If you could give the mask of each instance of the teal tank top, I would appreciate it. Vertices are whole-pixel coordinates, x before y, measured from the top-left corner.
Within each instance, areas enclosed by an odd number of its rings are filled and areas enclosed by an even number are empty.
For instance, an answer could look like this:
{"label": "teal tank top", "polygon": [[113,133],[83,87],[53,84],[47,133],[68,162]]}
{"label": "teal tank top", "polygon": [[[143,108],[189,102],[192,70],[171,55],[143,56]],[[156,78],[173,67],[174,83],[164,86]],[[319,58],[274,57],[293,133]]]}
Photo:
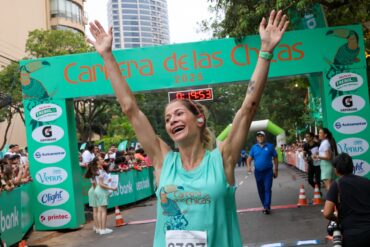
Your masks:
{"label": "teal tank top", "polygon": [[182,166],[180,153],[171,151],[166,155],[161,172],[160,182],[156,192],[157,199],[157,219],[154,240],[154,247],[166,247],[166,242],[165,236],[167,230],[180,230],[205,231],[207,236],[207,243],[208,247],[238,247],[242,246],[239,225],[236,210],[235,193],[236,187],[228,184],[224,171],[222,156],[218,147],[212,151],[206,151],[205,155],[198,167],[190,171],[186,171]]}

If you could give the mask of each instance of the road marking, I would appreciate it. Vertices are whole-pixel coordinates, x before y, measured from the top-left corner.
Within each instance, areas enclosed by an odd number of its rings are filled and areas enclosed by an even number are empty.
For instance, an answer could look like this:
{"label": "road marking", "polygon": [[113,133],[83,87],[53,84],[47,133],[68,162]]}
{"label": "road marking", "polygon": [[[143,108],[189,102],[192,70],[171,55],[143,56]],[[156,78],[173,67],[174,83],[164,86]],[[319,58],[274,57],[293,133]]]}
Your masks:
{"label": "road marking", "polygon": [[244,182],[242,180],[239,184],[240,187]]}
{"label": "road marking", "polygon": [[249,178],[247,177],[249,176],[245,176],[245,179]]}
{"label": "road marking", "polygon": [[[270,207],[273,209],[286,209],[293,208],[297,208],[299,207],[295,204],[292,204],[288,205],[280,205]],[[259,207],[257,208],[238,209],[237,212],[237,213],[248,212],[252,212],[261,211],[264,209],[261,207]]]}
{"label": "road marking", "polygon": [[142,224],[155,223],[156,221],[156,219],[146,219],[148,220],[133,221],[128,222],[128,225],[135,225]]}

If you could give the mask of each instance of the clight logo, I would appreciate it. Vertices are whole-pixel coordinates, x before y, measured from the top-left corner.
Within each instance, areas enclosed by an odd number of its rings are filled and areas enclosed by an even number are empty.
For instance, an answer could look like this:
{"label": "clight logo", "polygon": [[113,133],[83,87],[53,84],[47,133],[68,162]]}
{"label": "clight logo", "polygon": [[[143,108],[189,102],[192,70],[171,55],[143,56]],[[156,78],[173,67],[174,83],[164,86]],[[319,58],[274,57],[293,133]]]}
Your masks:
{"label": "clight logo", "polygon": [[2,210],[0,210],[0,232],[4,232],[11,229],[19,226],[19,213],[16,206],[14,206],[14,209],[12,213],[8,214],[4,214]]}
{"label": "clight logo", "polygon": [[370,172],[370,166],[366,161],[357,159],[359,160],[354,159],[353,161],[354,169],[353,173],[356,175],[360,176],[364,176]]}
{"label": "clight logo", "polygon": [[62,115],[62,108],[55,104],[50,103],[46,104],[42,104],[35,107],[31,109],[30,114],[31,118],[32,118],[37,121],[46,122],[52,121],[58,118]]}
{"label": "clight logo", "polygon": [[40,143],[52,143],[57,141],[61,139],[64,135],[64,130],[58,126],[54,125],[45,125],[47,126],[42,126],[35,129],[32,133],[32,138],[36,141]]}
{"label": "clight logo", "polygon": [[339,132],[343,134],[353,134],[358,133],[366,129],[367,125],[367,121],[364,119],[358,116],[344,116],[346,117],[342,117],[335,121],[333,125],[335,129]]}
{"label": "clight logo", "polygon": [[359,75],[354,73],[339,73],[341,74],[336,75],[330,79],[330,85],[333,89],[341,91],[351,91],[356,89],[362,86],[363,82],[363,78]]}
{"label": "clight logo", "polygon": [[342,96],[335,98],[332,102],[332,108],[336,111],[342,113],[351,113],[359,111],[365,106],[365,101],[362,97],[355,95],[342,95]]}
{"label": "clight logo", "polygon": [[45,146],[40,148],[35,151],[34,156],[35,160],[41,163],[48,164],[55,163],[60,161],[63,160],[66,155],[66,153],[64,149],[58,146],[48,145],[50,146]]}
{"label": "clight logo", "polygon": [[357,156],[363,154],[368,150],[369,146],[368,142],[366,140],[359,138],[349,138],[341,140],[337,145],[338,149],[338,150],[340,153],[344,152],[349,154],[351,156]]}
{"label": "clight logo", "polygon": [[36,176],[36,180],[41,184],[46,185],[54,185],[59,184],[63,182],[67,179],[68,175],[66,171],[64,169],[57,167],[47,167],[37,172],[35,178]]}
{"label": "clight logo", "polygon": [[39,202],[43,205],[50,206],[56,206],[61,205],[65,203],[69,200],[69,193],[66,191],[62,189],[56,188],[49,188],[51,189],[47,189],[39,193],[38,197],[37,197]]}
{"label": "clight logo", "polygon": [[71,218],[71,217],[70,213],[64,210],[60,209],[51,209],[53,210],[48,210],[40,214],[39,219],[40,223],[48,227],[59,227],[65,225],[70,222]]}

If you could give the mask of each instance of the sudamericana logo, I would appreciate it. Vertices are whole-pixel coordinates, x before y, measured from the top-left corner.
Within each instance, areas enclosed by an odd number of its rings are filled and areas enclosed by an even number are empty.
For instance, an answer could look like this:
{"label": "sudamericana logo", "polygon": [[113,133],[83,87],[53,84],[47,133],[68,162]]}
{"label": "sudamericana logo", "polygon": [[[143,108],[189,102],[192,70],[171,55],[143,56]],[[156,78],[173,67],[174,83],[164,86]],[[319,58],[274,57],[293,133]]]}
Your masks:
{"label": "sudamericana logo", "polygon": [[365,101],[362,97],[355,95],[344,95],[334,99],[332,103],[332,108],[338,112],[345,113],[351,113],[359,111],[365,106]]}
{"label": "sudamericana logo", "polygon": [[34,156],[35,160],[41,163],[49,164],[58,162],[62,160],[63,160],[66,155],[66,153],[64,149],[58,146],[48,145],[50,146],[45,146],[38,149],[34,152]]}
{"label": "sudamericana logo", "polygon": [[32,138],[36,141],[40,143],[52,143],[57,141],[61,139],[64,135],[64,130],[58,126],[54,125],[47,125],[36,128],[32,133]]}
{"label": "sudamericana logo", "polygon": [[340,141],[337,145],[340,153],[344,152],[349,154],[351,156],[357,156],[363,154],[368,150],[369,146],[368,142],[363,139],[359,138],[348,138]]}
{"label": "sudamericana logo", "polygon": [[36,176],[36,180],[41,184],[46,185],[55,185],[59,184],[63,182],[67,179],[68,175],[66,171],[64,169],[57,167],[47,167],[37,172],[35,178]]}
{"label": "sudamericana logo", "polygon": [[30,115],[34,120],[43,122],[47,122],[52,121],[60,117],[62,113],[62,108],[59,106],[55,104],[47,103],[49,104],[42,104],[35,107],[30,111]]}
{"label": "sudamericana logo", "polygon": [[364,130],[367,126],[367,121],[364,119],[358,116],[344,116],[346,117],[342,117],[335,121],[333,125],[335,130],[337,131],[344,134],[353,134],[358,133]]}
{"label": "sudamericana logo", "polygon": [[330,85],[333,89],[341,91],[351,91],[356,89],[360,87],[363,83],[363,79],[360,75],[353,73],[342,73],[335,76],[330,79]]}
{"label": "sudamericana logo", "polygon": [[354,159],[353,161],[354,167],[354,171],[352,172],[356,175],[360,176],[364,176],[368,173],[370,172],[370,166],[366,161],[357,159]]}
{"label": "sudamericana logo", "polygon": [[50,206],[56,206],[61,205],[65,203],[69,200],[69,193],[66,191],[62,189],[58,188],[49,188],[39,193],[38,197],[37,197],[39,202],[43,205]]}
{"label": "sudamericana logo", "polygon": [[39,219],[40,223],[48,227],[59,227],[65,225],[70,222],[71,218],[71,217],[70,213],[64,210],[60,209],[51,209],[53,210],[48,210],[40,214]]}

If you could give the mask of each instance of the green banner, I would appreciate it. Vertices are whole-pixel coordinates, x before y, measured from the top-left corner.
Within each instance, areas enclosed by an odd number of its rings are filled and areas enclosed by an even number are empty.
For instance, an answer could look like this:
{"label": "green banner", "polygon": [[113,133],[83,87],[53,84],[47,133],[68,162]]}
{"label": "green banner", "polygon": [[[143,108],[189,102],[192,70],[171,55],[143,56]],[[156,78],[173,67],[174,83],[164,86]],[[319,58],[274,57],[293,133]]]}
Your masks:
{"label": "green banner", "polygon": [[[138,201],[151,196],[154,194],[153,167],[142,168],[142,171],[138,171],[131,169],[127,172],[113,173],[119,176],[119,182],[117,191],[113,191],[109,198],[108,204],[108,208],[112,208],[116,206],[124,205]],[[88,179],[83,179],[83,200],[86,205],[88,202],[88,197],[87,192],[91,186],[91,185]]]}
{"label": "green banner", "polygon": [[73,101],[45,99],[39,100],[25,100],[24,104],[26,121],[27,139],[29,150],[30,171],[31,175],[34,179],[33,188],[33,192],[31,200],[33,208],[36,230],[74,229],[79,228],[85,221],[83,203],[81,195],[81,174],[78,159],[78,152],[77,141],[75,131],[76,129],[74,115]]}
{"label": "green banner", "polygon": [[[188,87],[247,80],[251,77],[258,55],[260,43],[259,36],[248,36],[239,44],[233,39],[223,39],[200,42],[134,49],[118,50],[114,53],[123,74],[133,91],[140,91],[161,90],[171,88]],[[47,97],[60,98],[74,98],[113,94],[106,69],[100,56],[96,53],[81,54],[21,61],[23,92],[25,98],[43,98]],[[329,29],[325,28],[287,32],[276,49],[269,73],[269,77],[276,77],[321,72],[328,63],[323,55],[332,47],[335,40],[327,38],[333,34],[327,33]],[[361,26],[348,26],[347,28],[358,32],[362,32]],[[361,63],[366,61],[362,58]]]}
{"label": "green banner", "polygon": [[12,191],[8,192],[5,191],[0,194],[0,227],[1,237],[4,242],[9,246],[16,243],[22,239],[22,232],[21,211],[22,213],[21,204],[21,188],[17,188]]}
{"label": "green banner", "polygon": [[32,188],[33,184],[31,183],[26,183],[28,184],[24,184],[20,187],[21,189],[21,219],[22,235],[25,235],[33,225],[34,224],[33,211],[31,200],[31,197],[33,193]]}

